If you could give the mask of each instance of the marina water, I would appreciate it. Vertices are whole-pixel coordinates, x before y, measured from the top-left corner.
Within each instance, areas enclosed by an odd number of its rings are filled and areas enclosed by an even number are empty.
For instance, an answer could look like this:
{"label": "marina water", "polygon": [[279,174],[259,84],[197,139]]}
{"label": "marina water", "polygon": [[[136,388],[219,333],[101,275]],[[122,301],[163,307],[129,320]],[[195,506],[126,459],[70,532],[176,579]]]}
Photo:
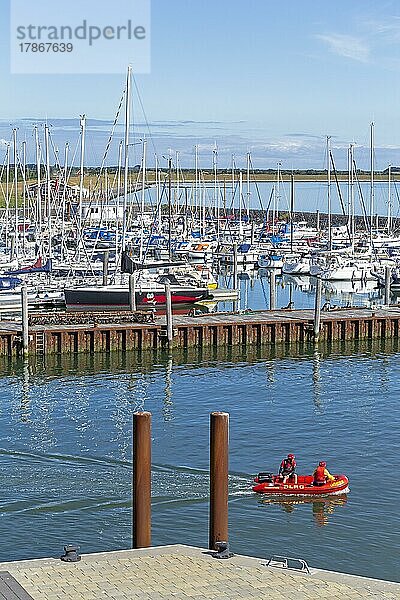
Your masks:
{"label": "marina water", "polygon": [[[56,356],[22,362],[1,361],[0,451],[2,456],[2,493],[0,503],[0,561],[60,555],[64,543],[78,542],[83,553],[128,548],[131,542],[131,442],[132,412],[145,409],[153,413],[153,544],[182,543],[206,547],[208,535],[208,466],[209,412],[219,410],[230,412],[230,539],[233,552],[265,557],[277,554],[303,558],[316,567],[399,581],[393,538],[398,527],[397,501],[400,485],[396,476],[398,431],[397,409],[400,366],[398,341],[372,341],[318,346],[307,345],[254,348],[224,348],[214,351],[197,350],[172,353],[141,353]],[[320,459],[326,460],[331,472],[348,474],[351,492],[346,496],[312,500],[271,501],[251,493],[252,478],[259,470],[275,470],[286,453],[295,452],[300,473],[310,473]],[[288,303],[289,292],[297,305],[312,305],[312,294],[306,290],[312,282],[295,283],[281,279],[278,286],[278,306]],[[252,308],[266,308],[263,287],[268,291],[268,283],[258,276],[241,280],[242,296]],[[375,290],[360,292],[366,302],[377,302]],[[338,290],[330,295],[331,302],[349,303]]]}

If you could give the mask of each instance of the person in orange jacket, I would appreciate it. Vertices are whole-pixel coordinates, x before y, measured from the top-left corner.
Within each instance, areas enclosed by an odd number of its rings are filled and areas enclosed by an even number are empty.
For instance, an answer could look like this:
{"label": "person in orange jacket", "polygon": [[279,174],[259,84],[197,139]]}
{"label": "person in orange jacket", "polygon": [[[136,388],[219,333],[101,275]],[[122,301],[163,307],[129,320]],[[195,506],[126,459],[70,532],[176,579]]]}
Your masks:
{"label": "person in orange jacket", "polygon": [[313,474],[314,480],[312,484],[318,486],[325,485],[328,481],[330,482],[335,480],[335,477],[330,474],[326,467],[326,461],[320,461],[318,465]]}

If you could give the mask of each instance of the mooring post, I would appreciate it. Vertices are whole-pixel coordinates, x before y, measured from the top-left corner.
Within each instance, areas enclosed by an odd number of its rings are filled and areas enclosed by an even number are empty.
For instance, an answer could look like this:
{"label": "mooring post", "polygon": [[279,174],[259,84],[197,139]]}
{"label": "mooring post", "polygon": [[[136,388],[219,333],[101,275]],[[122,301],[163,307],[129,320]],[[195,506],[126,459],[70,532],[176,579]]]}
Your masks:
{"label": "mooring post", "polygon": [[136,300],[135,279],[135,274],[133,273],[129,275],[129,300],[130,310],[133,312],[137,311],[136,310]]}
{"label": "mooring post", "polygon": [[232,283],[233,285],[233,289],[237,289],[238,285],[238,247],[237,243],[233,243],[233,279]]}
{"label": "mooring post", "polygon": [[151,413],[147,412],[137,412],[133,414],[133,484],[132,515],[133,529],[132,548],[138,548],[149,547],[151,544]]}
{"label": "mooring post", "polygon": [[314,314],[314,341],[318,343],[320,331],[321,315],[321,307],[322,285],[322,281],[320,277],[317,278]]}
{"label": "mooring post", "polygon": [[387,306],[391,305],[390,304],[390,294],[391,274],[391,267],[387,265],[386,267],[385,265],[385,281],[384,304]]}
{"label": "mooring post", "polygon": [[[237,243],[234,243],[232,248],[233,254],[232,256],[233,260],[232,279],[232,289],[237,291],[238,287],[238,247]],[[238,300],[234,300],[233,305],[233,311],[236,312],[239,306],[240,309],[240,300],[238,297]]]}
{"label": "mooring post", "polygon": [[228,541],[228,466],[229,444],[229,414],[222,412],[213,412],[210,416],[210,500],[209,523],[209,548],[213,550],[217,549],[216,542]]}
{"label": "mooring post", "polygon": [[109,257],[109,250],[105,250],[104,254],[103,255],[103,274],[102,272],[103,278],[103,286],[107,286],[108,282],[108,277]]}
{"label": "mooring post", "polygon": [[276,306],[276,274],[274,269],[270,269],[270,310],[275,310]]}
{"label": "mooring post", "polygon": [[165,284],[166,308],[166,313],[167,335],[167,340],[170,347],[173,341],[173,323],[172,302],[170,282],[169,284],[168,280]]}
{"label": "mooring post", "polygon": [[28,352],[29,337],[28,324],[29,317],[28,310],[28,306],[27,285],[25,281],[24,281],[21,288],[21,294],[22,316],[22,351],[25,356]]}

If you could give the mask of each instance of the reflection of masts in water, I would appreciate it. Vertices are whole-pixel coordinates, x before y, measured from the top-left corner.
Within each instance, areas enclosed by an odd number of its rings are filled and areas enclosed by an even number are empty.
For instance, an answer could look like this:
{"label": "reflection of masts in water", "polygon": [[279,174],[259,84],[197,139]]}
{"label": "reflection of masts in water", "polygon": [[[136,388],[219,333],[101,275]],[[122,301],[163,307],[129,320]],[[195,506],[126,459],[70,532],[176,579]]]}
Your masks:
{"label": "reflection of masts in water", "polygon": [[165,422],[171,421],[173,418],[173,414],[172,410],[173,406],[172,395],[172,380],[173,360],[171,355],[167,359],[165,374],[165,387],[164,389],[165,393],[163,407],[162,411],[163,413],[163,418]]}
{"label": "reflection of masts in water", "polygon": [[244,307],[242,307],[246,310],[248,308],[249,304],[249,279],[245,279],[245,284],[244,303]]}
{"label": "reflection of masts in water", "polygon": [[312,376],[313,386],[313,399],[315,407],[320,412],[322,408],[321,397],[320,367],[321,355],[316,349],[313,355],[313,372]]}
{"label": "reflection of masts in water", "polygon": [[20,413],[22,422],[29,422],[29,409],[30,399],[29,395],[30,389],[30,378],[29,365],[28,360],[24,360],[22,368],[22,383],[21,398]]}
{"label": "reflection of masts in water", "polygon": [[382,358],[381,369],[381,387],[382,391],[389,391],[390,377],[390,361],[388,357],[384,355]]}
{"label": "reflection of masts in water", "polygon": [[270,385],[271,384],[275,383],[275,363],[273,362],[268,362],[267,364],[266,362],[267,381]]}

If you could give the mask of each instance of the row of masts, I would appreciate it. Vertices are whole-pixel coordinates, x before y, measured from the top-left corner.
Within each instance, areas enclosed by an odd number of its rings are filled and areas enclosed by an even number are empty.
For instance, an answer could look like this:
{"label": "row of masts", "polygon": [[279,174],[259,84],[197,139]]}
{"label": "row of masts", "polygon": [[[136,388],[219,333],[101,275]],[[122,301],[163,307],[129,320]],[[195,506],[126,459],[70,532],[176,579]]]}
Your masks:
{"label": "row of masts", "polygon": [[[13,128],[12,143],[6,148],[6,165],[5,214],[1,225],[6,248],[13,241],[13,256],[17,257],[26,252],[26,235],[18,236],[19,228],[29,222],[35,223],[37,253],[46,258],[53,258],[53,237],[61,234],[62,248],[66,249],[65,238],[74,230],[77,242],[71,257],[79,262],[85,258],[84,232],[93,222],[91,208],[96,207],[105,215],[96,224],[114,227],[116,261],[127,244],[132,222],[136,221],[140,236],[139,261],[144,259],[146,236],[146,214],[150,207],[145,194],[150,185],[147,180],[147,139],[141,139],[142,153],[140,169],[133,187],[130,180],[130,148],[136,143],[131,141],[131,68],[128,68],[124,97],[125,111],[124,120],[125,124],[124,139],[119,143],[116,189],[102,197],[88,197],[85,186],[86,116],[80,116],[80,157],[78,193],[73,199],[69,197],[68,183],[78,147],[70,164],[68,143],[66,143],[62,167],[47,122],[44,126],[44,153],[38,127],[34,127],[37,185],[35,194],[30,192],[27,179],[26,160],[26,141],[22,142],[22,152],[18,152],[17,129]],[[198,146],[195,146],[194,156],[195,168],[194,184],[189,187],[180,175],[179,153],[176,153],[174,166],[171,153],[166,157],[168,164],[167,175],[159,166],[159,160],[155,154],[155,182],[150,186],[156,190],[156,201],[149,204],[154,214],[153,219],[160,225],[167,218],[169,258],[171,259],[174,222],[181,213],[186,221],[191,220],[191,226],[185,225],[185,231],[199,227],[201,237],[206,236],[209,219],[214,219],[217,241],[222,233],[222,221],[227,216],[226,181],[224,179],[222,194],[218,171],[218,147],[214,148],[212,154],[212,170],[215,177],[211,183],[212,199],[207,198],[207,184],[200,169]],[[350,144],[348,152],[347,210],[338,183],[331,145],[331,136],[327,136],[327,204],[328,222],[327,227],[328,249],[333,248],[332,223],[332,173],[335,179],[343,213],[348,217],[347,229],[350,245],[355,243],[355,186],[359,184],[354,155],[354,144]],[[246,155],[246,170],[238,169],[232,156],[231,205],[233,210],[237,187],[239,200],[236,207],[238,214],[238,240],[243,239],[244,223],[250,220],[252,159],[250,151]],[[369,214],[364,210],[371,247],[373,246],[375,201],[374,196],[374,123],[370,125],[370,199]],[[273,234],[278,219],[281,197],[281,162],[277,162],[277,175],[266,209],[266,220],[271,222]],[[62,193],[55,193],[51,173],[51,148],[55,156],[58,173],[57,185],[62,187]],[[294,179],[292,176],[290,199],[291,250],[293,247],[293,218],[295,203]],[[391,167],[389,167],[387,231],[391,231],[392,222],[391,183]],[[13,190],[10,185],[10,172],[13,168]],[[19,195],[18,182],[22,178],[22,193]],[[41,179],[42,165],[45,165],[45,178]],[[175,166],[175,180],[173,185],[171,172]],[[168,213],[163,215],[163,199]],[[14,207],[11,201],[11,191],[14,192]],[[11,166],[11,145],[14,162]],[[186,201],[181,201],[182,191]],[[262,200],[258,197],[263,211]],[[107,211],[112,206],[113,212]]]}

